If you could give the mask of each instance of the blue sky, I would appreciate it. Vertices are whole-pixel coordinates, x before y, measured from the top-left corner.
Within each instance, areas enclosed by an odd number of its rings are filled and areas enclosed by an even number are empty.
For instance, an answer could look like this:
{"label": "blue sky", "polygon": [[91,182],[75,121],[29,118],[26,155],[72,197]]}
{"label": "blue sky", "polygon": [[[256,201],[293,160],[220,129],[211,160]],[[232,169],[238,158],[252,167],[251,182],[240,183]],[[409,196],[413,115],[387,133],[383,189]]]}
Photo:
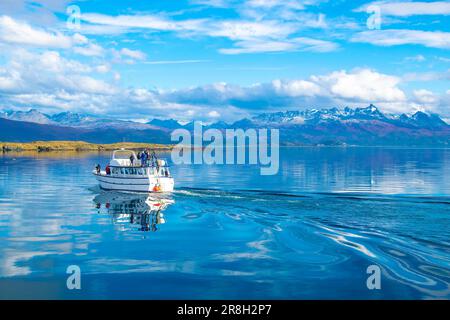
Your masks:
{"label": "blue sky", "polygon": [[32,107],[48,113],[71,111],[91,113],[144,121],[153,117],[183,120],[229,121],[260,112],[311,108],[377,105],[385,112],[396,113],[424,110],[439,113],[450,119],[450,2],[393,1],[259,0],[238,1],[230,0],[136,1],[46,1],[2,0],[0,6],[0,109],[26,110]]}

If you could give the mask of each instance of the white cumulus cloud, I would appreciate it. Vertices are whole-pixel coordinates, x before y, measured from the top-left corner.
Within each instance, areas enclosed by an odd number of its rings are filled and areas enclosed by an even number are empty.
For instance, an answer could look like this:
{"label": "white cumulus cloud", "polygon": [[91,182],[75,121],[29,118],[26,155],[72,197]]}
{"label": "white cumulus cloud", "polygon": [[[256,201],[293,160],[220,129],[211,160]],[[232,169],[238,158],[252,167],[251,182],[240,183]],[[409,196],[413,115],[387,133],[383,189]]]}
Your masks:
{"label": "white cumulus cloud", "polygon": [[406,99],[406,97],[404,93],[398,86],[401,80],[400,78],[394,76],[382,74],[369,69],[362,69],[351,72],[348,72],[344,70],[334,72],[324,76],[313,76],[312,79],[316,83],[321,85],[328,90],[337,98],[350,99],[358,101],[372,101],[391,102],[402,101]]}
{"label": "white cumulus cloud", "polygon": [[22,44],[50,48],[68,48],[72,46],[74,39],[56,31],[55,32],[51,32],[41,29],[34,28],[25,22],[17,21],[10,17],[4,15],[0,17],[0,41],[17,44]]}
{"label": "white cumulus cloud", "polygon": [[404,1],[396,1],[392,2],[384,1],[377,1],[365,5],[355,10],[355,11],[360,12],[365,12],[369,6],[376,6],[380,8],[382,15],[388,16],[407,17],[417,15],[450,15],[450,2],[446,1],[425,2],[417,1],[412,2]]}
{"label": "white cumulus cloud", "polygon": [[135,59],[140,60],[144,60],[146,57],[145,53],[139,50],[133,50],[126,48],[122,48],[120,51],[121,54],[129,57]]}
{"label": "white cumulus cloud", "polygon": [[450,32],[432,31],[409,30],[405,29],[387,29],[385,30],[377,30],[365,31],[357,33],[351,38],[351,42],[369,43],[374,45],[383,46],[410,45],[420,45],[432,48],[450,49]]}
{"label": "white cumulus cloud", "polygon": [[434,93],[428,90],[424,89],[418,89],[420,90],[415,90],[414,89],[413,94],[417,100],[418,103],[422,104],[426,104],[431,105],[436,103],[437,99],[437,98]]}

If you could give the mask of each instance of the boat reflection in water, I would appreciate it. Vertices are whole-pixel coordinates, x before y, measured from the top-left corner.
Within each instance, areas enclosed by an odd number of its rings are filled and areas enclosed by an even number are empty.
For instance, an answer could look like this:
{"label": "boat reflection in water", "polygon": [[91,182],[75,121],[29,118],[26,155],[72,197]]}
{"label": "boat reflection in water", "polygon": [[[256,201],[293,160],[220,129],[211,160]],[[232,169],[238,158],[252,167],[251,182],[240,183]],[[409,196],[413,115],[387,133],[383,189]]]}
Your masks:
{"label": "boat reflection in water", "polygon": [[116,192],[102,192],[95,197],[93,201],[95,202],[99,213],[106,213],[111,215],[115,225],[119,226],[121,230],[127,230],[134,229],[135,224],[139,226],[138,230],[143,231],[158,231],[158,224],[164,224],[165,222],[163,211],[169,206],[175,202],[171,199],[158,197],[153,195],[145,194],[132,194]]}

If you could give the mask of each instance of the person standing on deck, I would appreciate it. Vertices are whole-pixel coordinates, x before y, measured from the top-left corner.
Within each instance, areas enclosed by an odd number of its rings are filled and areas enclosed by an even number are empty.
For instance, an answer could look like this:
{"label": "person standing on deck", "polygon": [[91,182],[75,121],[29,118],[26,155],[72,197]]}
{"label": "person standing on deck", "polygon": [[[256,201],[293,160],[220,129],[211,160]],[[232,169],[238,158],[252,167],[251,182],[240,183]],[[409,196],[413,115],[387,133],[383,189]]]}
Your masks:
{"label": "person standing on deck", "polygon": [[149,150],[147,149],[146,148],[144,152],[146,160],[146,164],[148,167],[148,162],[150,158]]}
{"label": "person standing on deck", "polygon": [[157,157],[155,152],[153,149],[151,156],[148,157],[151,158],[151,162],[152,166],[157,166]]}
{"label": "person standing on deck", "polygon": [[147,162],[147,155],[145,151],[143,153],[142,151],[141,158],[141,164],[142,166],[146,166]]}

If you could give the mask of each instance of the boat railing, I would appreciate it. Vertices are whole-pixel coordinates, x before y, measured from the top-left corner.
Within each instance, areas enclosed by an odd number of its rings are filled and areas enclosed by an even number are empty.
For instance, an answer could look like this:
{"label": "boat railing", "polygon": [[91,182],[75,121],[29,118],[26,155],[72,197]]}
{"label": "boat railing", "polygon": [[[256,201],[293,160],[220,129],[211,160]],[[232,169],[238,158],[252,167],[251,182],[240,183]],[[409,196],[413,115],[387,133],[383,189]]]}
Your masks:
{"label": "boat railing", "polygon": [[146,164],[139,163],[135,163],[127,165],[109,165],[109,167],[114,168],[114,167],[119,168],[139,168],[143,167],[158,168],[170,168],[170,166],[166,161],[163,165],[155,163],[144,163]]}

